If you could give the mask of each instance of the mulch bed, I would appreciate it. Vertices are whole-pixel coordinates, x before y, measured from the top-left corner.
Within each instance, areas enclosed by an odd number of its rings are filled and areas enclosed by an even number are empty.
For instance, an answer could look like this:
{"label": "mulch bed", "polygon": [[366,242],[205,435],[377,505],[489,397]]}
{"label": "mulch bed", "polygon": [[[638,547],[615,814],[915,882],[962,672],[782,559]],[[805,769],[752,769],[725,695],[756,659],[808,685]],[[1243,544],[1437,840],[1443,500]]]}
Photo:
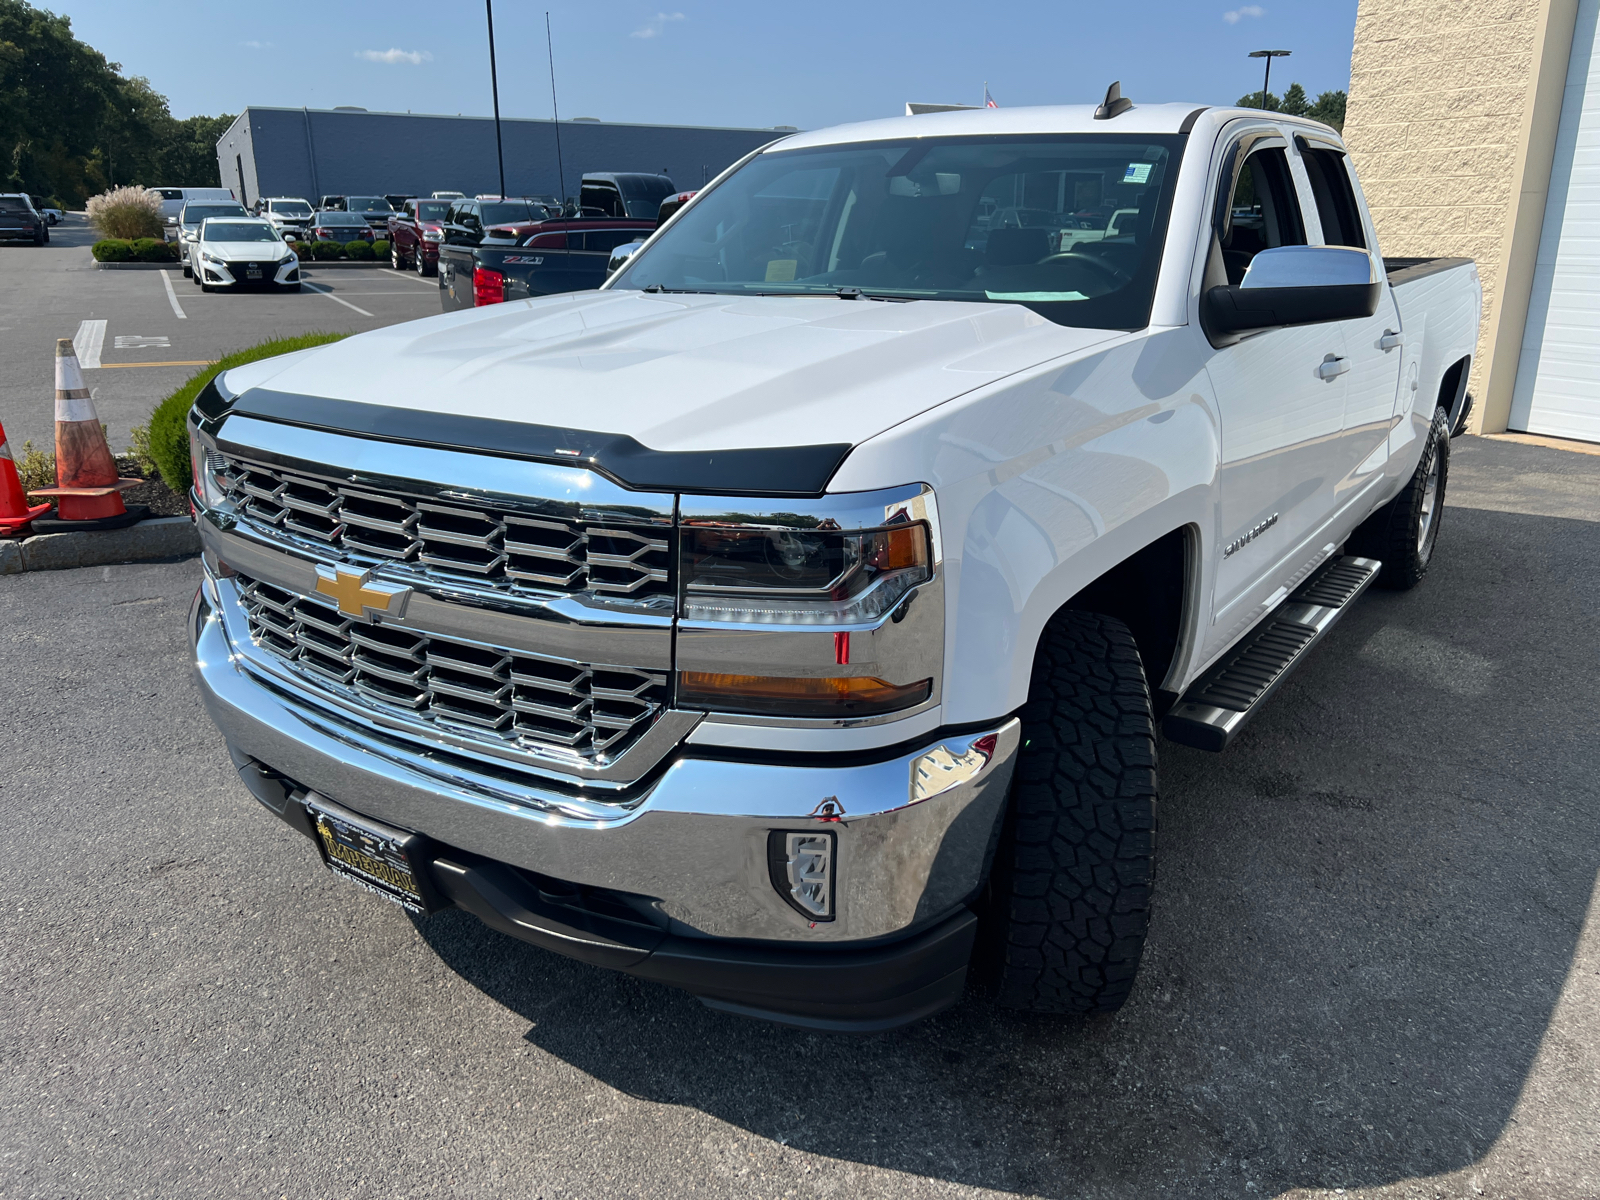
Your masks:
{"label": "mulch bed", "polygon": [[124,504],[130,506],[137,504],[149,506],[151,517],[188,516],[190,512],[188,496],[173,491],[158,475],[151,477],[141,468],[137,461],[131,458],[118,458],[118,469],[124,477],[145,479],[143,483],[122,492]]}

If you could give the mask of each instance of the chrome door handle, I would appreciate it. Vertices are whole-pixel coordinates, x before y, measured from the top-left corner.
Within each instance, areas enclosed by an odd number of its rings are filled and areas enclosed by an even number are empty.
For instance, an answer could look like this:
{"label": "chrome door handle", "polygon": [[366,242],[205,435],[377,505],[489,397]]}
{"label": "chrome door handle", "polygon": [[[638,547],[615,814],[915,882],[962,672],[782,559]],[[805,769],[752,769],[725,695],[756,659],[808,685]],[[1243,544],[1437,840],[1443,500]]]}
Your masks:
{"label": "chrome door handle", "polygon": [[1330,353],[1317,368],[1317,373],[1320,378],[1326,381],[1331,380],[1347,372],[1350,368],[1348,361]]}
{"label": "chrome door handle", "polygon": [[1386,330],[1379,340],[1378,345],[1385,352],[1400,347],[1404,344],[1403,334],[1390,330]]}

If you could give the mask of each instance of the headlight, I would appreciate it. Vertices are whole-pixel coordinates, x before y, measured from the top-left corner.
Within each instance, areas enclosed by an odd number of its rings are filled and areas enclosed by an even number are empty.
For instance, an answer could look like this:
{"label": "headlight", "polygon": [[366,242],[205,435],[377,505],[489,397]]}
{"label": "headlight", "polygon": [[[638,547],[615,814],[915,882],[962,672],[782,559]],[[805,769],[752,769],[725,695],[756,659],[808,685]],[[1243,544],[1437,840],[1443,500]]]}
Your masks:
{"label": "headlight", "polygon": [[872,621],[892,610],[910,589],[932,577],[927,527],[902,514],[900,522],[877,529],[851,532],[787,527],[684,527],[681,537],[685,619],[784,624],[845,624]]}
{"label": "headlight", "polygon": [[192,425],[189,430],[192,475],[194,482],[194,492],[203,508],[213,509],[227,502],[226,483],[220,473],[224,464],[221,456],[208,448]]}
{"label": "headlight", "polygon": [[425,229],[421,235],[423,240],[431,242],[442,242],[444,238],[443,231],[431,229]]}
{"label": "headlight", "polygon": [[201,258],[203,262],[219,265],[223,265],[224,260],[208,252],[201,252]]}

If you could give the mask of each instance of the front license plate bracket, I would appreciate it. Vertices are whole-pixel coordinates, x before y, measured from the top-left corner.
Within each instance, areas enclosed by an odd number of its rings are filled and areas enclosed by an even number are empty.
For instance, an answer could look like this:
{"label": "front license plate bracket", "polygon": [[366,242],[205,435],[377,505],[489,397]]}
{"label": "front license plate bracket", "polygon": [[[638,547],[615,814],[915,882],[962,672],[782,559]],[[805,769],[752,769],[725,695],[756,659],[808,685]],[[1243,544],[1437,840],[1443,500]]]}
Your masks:
{"label": "front license plate bracket", "polygon": [[419,834],[389,826],[357,814],[312,792],[303,801],[322,861],[333,874],[377,894],[411,912],[425,915],[441,907],[427,874],[426,862],[421,852],[424,839]]}

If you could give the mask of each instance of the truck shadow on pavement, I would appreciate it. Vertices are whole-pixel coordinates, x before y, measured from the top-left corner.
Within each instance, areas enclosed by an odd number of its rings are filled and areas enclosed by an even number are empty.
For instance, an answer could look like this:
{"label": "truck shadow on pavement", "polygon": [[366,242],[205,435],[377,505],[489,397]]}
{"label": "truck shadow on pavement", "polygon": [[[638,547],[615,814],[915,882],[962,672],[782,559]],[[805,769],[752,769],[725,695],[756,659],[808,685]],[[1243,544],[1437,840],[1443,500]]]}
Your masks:
{"label": "truck shadow on pavement", "polygon": [[[1593,597],[1600,593],[1600,523],[1450,507],[1431,576],[1412,594],[1370,593],[1224,756],[1162,744],[1163,823],[1156,912],[1142,975],[1129,1006],[1113,1017],[1065,1020],[1007,1014],[972,992],[958,1008],[895,1034],[855,1039],[788,1030],[714,1013],[682,994],[574,963],[493,934],[459,912],[423,924],[425,939],[465,979],[530,1022],[527,1041],[630,1096],[696,1110],[806,1153],[970,1185],[1049,1196],[1270,1195],[1296,1187],[1365,1187],[1472,1167],[1507,1129],[1564,986],[1600,868],[1600,755],[1592,734],[1593,667],[1600,655]],[[1575,1091],[1548,1094],[1579,1112],[1589,1101]]]}

